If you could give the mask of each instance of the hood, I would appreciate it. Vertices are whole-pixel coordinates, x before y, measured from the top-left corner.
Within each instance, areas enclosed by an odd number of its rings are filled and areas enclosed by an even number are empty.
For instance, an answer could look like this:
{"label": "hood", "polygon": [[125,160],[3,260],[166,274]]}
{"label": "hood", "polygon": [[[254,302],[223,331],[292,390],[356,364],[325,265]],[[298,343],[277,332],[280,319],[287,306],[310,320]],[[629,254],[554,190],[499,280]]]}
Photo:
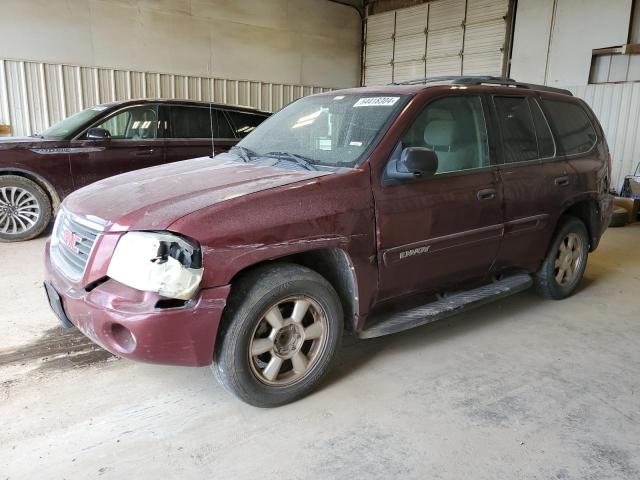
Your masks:
{"label": "hood", "polygon": [[64,208],[76,214],[98,221],[102,220],[107,225],[106,230],[113,232],[132,230],[158,230],[165,229],[179,218],[203,208],[222,202],[261,191],[330,174],[326,172],[293,170],[243,163],[224,159],[204,157],[135,171],[113,177],[94,183],[71,194],[63,203]]}
{"label": "hood", "polygon": [[20,148],[20,149],[39,148],[57,146],[60,144],[66,144],[69,142],[62,140],[45,139],[40,137],[0,137],[0,151],[5,150]]}

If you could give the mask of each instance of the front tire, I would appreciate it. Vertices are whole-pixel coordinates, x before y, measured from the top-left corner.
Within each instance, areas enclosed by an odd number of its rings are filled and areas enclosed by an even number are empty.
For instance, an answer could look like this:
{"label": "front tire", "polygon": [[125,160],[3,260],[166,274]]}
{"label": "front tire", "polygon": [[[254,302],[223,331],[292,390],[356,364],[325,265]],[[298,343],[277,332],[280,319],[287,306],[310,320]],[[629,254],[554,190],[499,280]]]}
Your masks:
{"label": "front tire", "polygon": [[42,188],[34,182],[24,177],[12,175],[0,176],[0,241],[7,242],[13,242],[29,240],[38,236],[45,230],[51,220],[52,208],[49,198]]}
{"label": "front tire", "polygon": [[212,368],[218,379],[226,389],[245,402],[258,407],[274,407],[294,401],[309,393],[317,386],[328,370],[341,339],[343,328],[343,313],[339,299],[334,289],[322,276],[307,268],[298,265],[277,263],[260,267],[234,283],[231,297],[224,315]]}
{"label": "front tire", "polygon": [[582,278],[586,267],[589,245],[588,233],[583,222],[576,218],[567,216],[562,218],[547,255],[538,271],[534,276],[534,284],[539,294],[545,298],[552,299],[563,299],[574,293]]}

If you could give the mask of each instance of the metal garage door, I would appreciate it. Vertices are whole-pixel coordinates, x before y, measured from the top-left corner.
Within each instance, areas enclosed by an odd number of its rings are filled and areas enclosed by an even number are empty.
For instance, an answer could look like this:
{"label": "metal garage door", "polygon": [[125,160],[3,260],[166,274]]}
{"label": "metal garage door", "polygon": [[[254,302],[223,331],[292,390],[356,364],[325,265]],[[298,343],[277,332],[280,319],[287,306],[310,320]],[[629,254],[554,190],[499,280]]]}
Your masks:
{"label": "metal garage door", "polygon": [[507,30],[507,17],[509,0],[435,0],[414,7],[372,15],[367,18],[365,49],[364,85],[377,85],[439,75],[474,75],[478,74],[501,75]]}

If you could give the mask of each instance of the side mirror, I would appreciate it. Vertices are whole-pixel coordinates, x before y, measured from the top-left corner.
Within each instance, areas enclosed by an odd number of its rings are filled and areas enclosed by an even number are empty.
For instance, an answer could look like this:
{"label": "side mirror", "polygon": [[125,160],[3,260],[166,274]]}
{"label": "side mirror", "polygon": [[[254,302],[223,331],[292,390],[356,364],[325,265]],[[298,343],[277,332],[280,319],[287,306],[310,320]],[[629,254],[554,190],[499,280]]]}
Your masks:
{"label": "side mirror", "polygon": [[387,177],[391,179],[400,180],[412,179],[428,177],[434,175],[438,168],[438,158],[436,152],[427,148],[417,147],[409,147],[402,150],[399,160],[391,160],[387,166],[386,173]]}
{"label": "side mirror", "polygon": [[111,136],[110,132],[108,130],[101,128],[92,128],[87,131],[86,139],[91,140],[110,140]]}

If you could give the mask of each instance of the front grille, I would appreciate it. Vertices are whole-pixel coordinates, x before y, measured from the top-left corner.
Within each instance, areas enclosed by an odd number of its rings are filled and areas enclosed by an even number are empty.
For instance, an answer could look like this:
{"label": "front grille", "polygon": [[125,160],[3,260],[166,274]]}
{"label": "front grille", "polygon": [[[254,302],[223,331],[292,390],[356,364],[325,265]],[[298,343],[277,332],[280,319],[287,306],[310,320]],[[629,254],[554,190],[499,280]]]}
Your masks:
{"label": "front grille", "polygon": [[51,251],[51,257],[56,266],[70,279],[75,281],[80,280],[84,272],[96,240],[102,229],[101,226],[78,217],[60,208],[52,234]]}

